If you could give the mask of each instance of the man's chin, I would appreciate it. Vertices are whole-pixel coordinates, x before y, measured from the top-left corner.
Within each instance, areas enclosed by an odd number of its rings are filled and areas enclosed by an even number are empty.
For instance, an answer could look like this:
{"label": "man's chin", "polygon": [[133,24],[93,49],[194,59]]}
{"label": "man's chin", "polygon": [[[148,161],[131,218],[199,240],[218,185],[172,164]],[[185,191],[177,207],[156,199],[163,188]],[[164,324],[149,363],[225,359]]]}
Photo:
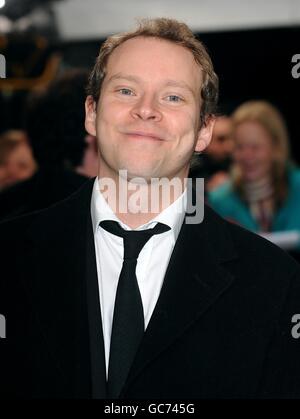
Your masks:
{"label": "man's chin", "polygon": [[133,171],[127,173],[127,181],[133,184],[141,185],[146,183],[149,184],[153,181],[153,180],[158,178],[158,176],[153,173],[151,173],[143,171]]}
{"label": "man's chin", "polygon": [[131,167],[127,166],[127,168],[120,170],[119,171],[119,177],[124,180],[129,181],[133,183],[139,184],[147,182],[151,182],[151,179],[156,179],[160,177],[161,177],[157,170],[155,170],[151,167]]}

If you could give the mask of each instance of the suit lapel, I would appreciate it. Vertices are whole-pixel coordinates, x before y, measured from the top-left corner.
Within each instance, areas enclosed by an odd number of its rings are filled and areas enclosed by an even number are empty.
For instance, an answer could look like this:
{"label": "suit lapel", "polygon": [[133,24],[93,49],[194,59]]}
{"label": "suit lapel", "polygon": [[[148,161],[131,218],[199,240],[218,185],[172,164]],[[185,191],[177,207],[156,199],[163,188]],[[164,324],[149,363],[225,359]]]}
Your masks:
{"label": "suit lapel", "polygon": [[184,223],[172,254],[158,301],[146,331],[141,345],[123,391],[123,395],[132,381],[150,362],[171,345],[212,305],[216,302],[221,295],[231,284],[234,279],[232,274],[222,266],[221,262],[236,257],[234,249],[221,220],[215,217],[207,207],[208,219],[201,224],[197,226]]}
{"label": "suit lapel", "polygon": [[92,391],[92,399],[107,398],[106,377],[105,352],[100,305],[97,269],[93,229],[91,218],[89,215],[87,233],[87,240],[86,257],[87,263],[86,268],[88,313],[89,325],[90,345],[91,367]]}

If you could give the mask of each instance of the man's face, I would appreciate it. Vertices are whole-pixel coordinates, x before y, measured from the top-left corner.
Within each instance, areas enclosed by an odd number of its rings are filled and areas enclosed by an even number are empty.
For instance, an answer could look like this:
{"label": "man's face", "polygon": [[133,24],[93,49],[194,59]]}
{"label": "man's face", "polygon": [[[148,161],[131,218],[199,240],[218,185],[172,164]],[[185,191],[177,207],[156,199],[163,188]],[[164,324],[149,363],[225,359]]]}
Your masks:
{"label": "man's face", "polygon": [[101,93],[95,114],[95,105],[89,96],[86,103],[86,129],[92,135],[96,135],[98,139],[100,164],[100,177],[115,177],[120,169],[127,170],[129,180],[133,177],[142,177],[146,179],[166,177],[170,178],[177,177],[183,178],[187,176],[191,156],[194,150],[201,151],[207,146],[210,140],[213,121],[200,130],[200,94],[202,83],[201,71],[191,52],[185,48],[168,41],[154,38],[137,37],[127,41],[115,49],[108,61],[106,75],[102,85]]}

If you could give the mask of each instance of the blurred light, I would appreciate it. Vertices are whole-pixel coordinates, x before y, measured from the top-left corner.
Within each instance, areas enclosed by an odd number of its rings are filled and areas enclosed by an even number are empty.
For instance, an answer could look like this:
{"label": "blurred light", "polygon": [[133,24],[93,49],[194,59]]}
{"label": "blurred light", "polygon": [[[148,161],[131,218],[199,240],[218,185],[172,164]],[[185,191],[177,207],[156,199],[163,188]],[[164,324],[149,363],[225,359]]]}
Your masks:
{"label": "blurred light", "polygon": [[5,5],[5,0],[0,0],[0,8],[4,7]]}

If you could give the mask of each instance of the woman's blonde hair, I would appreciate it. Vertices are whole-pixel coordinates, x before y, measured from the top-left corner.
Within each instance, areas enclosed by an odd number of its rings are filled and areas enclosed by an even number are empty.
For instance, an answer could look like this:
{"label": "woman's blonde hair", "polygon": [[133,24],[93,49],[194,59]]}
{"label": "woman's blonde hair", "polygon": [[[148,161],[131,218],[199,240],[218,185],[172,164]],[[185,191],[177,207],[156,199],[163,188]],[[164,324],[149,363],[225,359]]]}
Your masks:
{"label": "woman's blonde hair", "polygon": [[[274,157],[272,173],[273,183],[275,195],[275,203],[280,204],[285,199],[287,192],[287,168],[290,154],[289,145],[289,140],[287,128],[284,120],[278,109],[266,101],[248,101],[239,106],[232,115],[233,126],[235,131],[237,126],[245,122],[255,122],[261,124],[271,137],[274,151]],[[235,166],[233,172],[233,180],[235,188],[243,195],[243,183],[241,175]]]}

